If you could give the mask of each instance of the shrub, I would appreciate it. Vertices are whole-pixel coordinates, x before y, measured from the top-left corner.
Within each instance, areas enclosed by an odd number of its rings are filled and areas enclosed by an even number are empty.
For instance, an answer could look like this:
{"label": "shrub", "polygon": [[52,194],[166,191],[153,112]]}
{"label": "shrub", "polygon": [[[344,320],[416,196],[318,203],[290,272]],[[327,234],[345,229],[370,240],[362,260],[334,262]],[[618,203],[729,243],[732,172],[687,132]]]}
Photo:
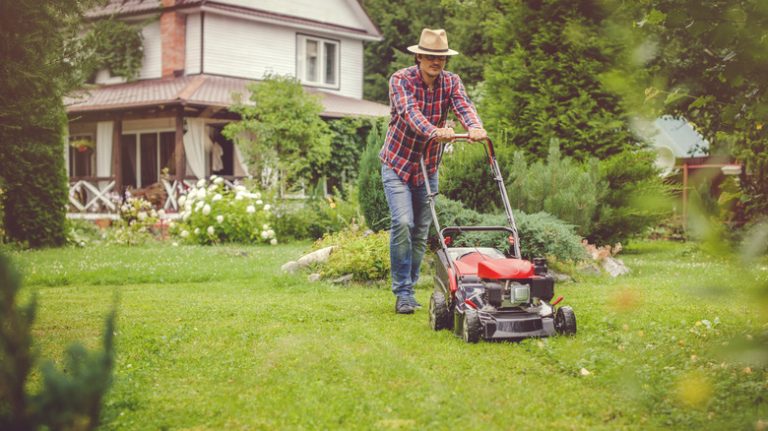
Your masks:
{"label": "shrub", "polygon": [[258,191],[250,191],[243,185],[237,185],[235,191],[225,188],[222,177],[212,176],[209,181],[202,179],[184,195],[180,198],[179,203],[183,208],[181,221],[171,225],[170,232],[187,242],[205,245],[215,243],[226,242],[249,243],[263,243],[278,244],[275,232],[271,226],[274,222],[273,205]]}
{"label": "shrub", "polygon": [[348,274],[352,274],[354,280],[376,280],[385,279],[389,276],[390,270],[389,241],[389,233],[385,231],[366,234],[359,229],[346,229],[339,232],[325,236],[314,244],[316,249],[331,246],[337,247],[321,270],[323,277],[334,277]]}
{"label": "shrub", "polygon": [[158,214],[150,202],[142,198],[129,197],[119,206],[119,220],[115,223],[114,228],[109,231],[108,240],[110,242],[125,245],[136,245],[144,243],[152,238],[152,228],[158,220]]}
{"label": "shrub", "polygon": [[360,208],[365,218],[367,226],[372,230],[377,231],[388,228],[390,224],[390,215],[381,177],[381,164],[378,155],[385,138],[386,129],[374,126],[368,135],[366,148],[360,159],[358,179],[359,200]]}
{"label": "shrub", "polygon": [[[489,166],[487,152],[484,145],[479,143],[471,144],[460,143],[453,146],[452,154],[444,154],[439,172],[440,176],[440,193],[451,199],[459,201],[466,207],[481,212],[494,212],[502,209],[502,205],[498,190],[498,186],[491,173]],[[503,171],[505,166],[511,165],[512,153],[509,147],[495,146],[496,158]]]}
{"label": "shrub", "polygon": [[283,238],[316,240],[327,234],[334,233],[349,227],[359,224],[361,217],[359,209],[356,189],[352,188],[349,192],[349,198],[345,199],[340,196],[321,196],[315,195],[305,202],[294,202],[284,201],[279,204],[275,212],[275,230]]}
{"label": "shrub", "polygon": [[516,152],[506,178],[506,184],[512,208],[521,210],[528,213],[547,212],[568,223],[573,224],[583,237],[591,232],[593,218],[597,210],[599,197],[605,188],[605,184],[600,180],[597,159],[592,159],[581,164],[568,157],[562,157],[558,144],[551,144],[546,162],[538,161],[532,164],[527,161],[522,152]]}
{"label": "shrub", "polygon": [[0,429],[9,430],[63,429],[72,430],[89,430],[98,427],[102,401],[110,385],[114,362],[114,349],[113,345],[115,313],[114,307],[107,319],[103,339],[103,351],[90,352],[79,344],[70,345],[65,355],[65,371],[59,371],[50,360],[42,364],[39,371],[41,383],[37,393],[29,394],[27,382],[36,360],[33,348],[32,329],[35,317],[36,303],[34,298],[25,306],[18,304],[17,298],[21,285],[20,277],[13,268],[8,258],[0,252],[0,314],[4,323],[0,326],[0,396]]}
{"label": "shrub", "polygon": [[323,173],[327,181],[329,190],[335,190],[346,198],[348,185],[355,183],[358,178],[360,159],[367,145],[367,138],[371,130],[375,127],[375,134],[382,126],[387,127],[385,123],[378,118],[364,117],[352,117],[329,121],[329,125],[333,135],[331,143],[331,158],[324,164]]}
{"label": "shrub", "polygon": [[[545,256],[554,257],[559,260],[576,261],[585,258],[584,250],[581,244],[581,238],[574,233],[573,227],[545,212],[541,212],[529,215],[519,211],[513,211],[520,239],[521,255],[526,258]],[[471,226],[475,225],[496,226],[508,226],[505,214],[483,214],[463,207],[460,203],[441,196],[438,200],[436,208],[441,227],[452,225]],[[454,246],[483,246],[494,247],[505,252],[509,247],[506,233],[465,233],[454,238]],[[431,242],[434,248],[437,244],[434,238]]]}
{"label": "shrub", "polygon": [[[67,182],[61,145],[62,131],[59,122],[51,130],[30,129],[24,137],[10,136],[0,132],[0,139],[5,147],[0,162],[0,175],[4,177],[6,188],[2,197],[4,208],[4,227],[7,238],[12,241],[22,243],[32,247],[61,246],[66,242],[66,226]],[[58,113],[58,108],[43,105],[37,108],[43,110],[52,109]],[[40,129],[46,125],[39,125]]]}
{"label": "shrub", "polygon": [[71,245],[83,247],[89,244],[102,242],[106,235],[94,222],[86,220],[80,220],[74,219],[68,221],[68,233],[67,242]]}
{"label": "shrub", "polygon": [[656,155],[650,151],[625,151],[599,163],[599,175],[606,185],[600,198],[600,206],[596,214],[593,227],[587,236],[592,244],[612,244],[618,242],[626,242],[632,237],[646,232],[648,228],[660,222],[671,215],[673,205],[669,199],[672,192],[672,187],[664,183],[653,163]]}

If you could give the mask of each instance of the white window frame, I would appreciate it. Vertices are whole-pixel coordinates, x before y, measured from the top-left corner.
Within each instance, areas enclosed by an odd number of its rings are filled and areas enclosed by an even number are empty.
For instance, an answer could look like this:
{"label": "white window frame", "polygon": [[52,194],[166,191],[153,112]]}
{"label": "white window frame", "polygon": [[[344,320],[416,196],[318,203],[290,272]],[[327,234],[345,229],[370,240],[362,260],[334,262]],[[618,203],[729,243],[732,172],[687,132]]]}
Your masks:
{"label": "white window frame", "polygon": [[[302,34],[297,34],[297,58],[296,62],[297,66],[297,76],[302,84],[310,86],[334,89],[339,90],[341,80],[340,75],[341,71],[340,67],[341,61],[341,40],[337,40]],[[310,41],[318,43],[317,63],[318,67],[317,74],[317,80],[314,81],[307,79],[307,45]],[[332,83],[326,83],[326,58],[325,47],[326,43],[335,46],[334,68],[335,72],[335,81]]]}

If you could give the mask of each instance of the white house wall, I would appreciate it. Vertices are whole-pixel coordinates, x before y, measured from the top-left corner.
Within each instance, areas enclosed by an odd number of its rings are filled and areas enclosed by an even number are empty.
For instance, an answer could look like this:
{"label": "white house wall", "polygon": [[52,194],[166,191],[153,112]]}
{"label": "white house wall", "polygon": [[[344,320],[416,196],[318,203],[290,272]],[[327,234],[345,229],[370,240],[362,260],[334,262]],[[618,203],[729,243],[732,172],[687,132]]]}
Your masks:
{"label": "white house wall", "polygon": [[341,59],[340,69],[341,87],[338,93],[347,96],[355,98],[362,99],[363,95],[363,68],[364,64],[363,53],[363,43],[358,40],[343,39],[341,43]]}
{"label": "white house wall", "polygon": [[[203,20],[204,36],[203,48],[204,64],[204,73],[257,79],[261,79],[267,74],[272,74],[296,76],[296,55],[297,31],[289,28],[235,18],[206,13]],[[363,46],[362,41],[335,37],[317,33],[302,31],[301,33],[340,41],[340,86],[339,90],[323,89],[325,91],[355,98],[362,98],[363,72]],[[186,73],[193,73],[191,68]]]}
{"label": "white house wall", "polygon": [[219,0],[219,2],[229,4],[267,11],[283,15],[289,15],[317,21],[341,25],[354,28],[362,28],[358,18],[346,0],[235,0]]}
{"label": "white house wall", "polygon": [[201,14],[188,15],[186,19],[185,70],[186,74],[196,74],[200,73],[201,37]]}
{"label": "white house wall", "polygon": [[259,79],[263,78],[266,73],[295,75],[295,53],[296,43],[295,32],[289,29],[235,18],[206,14],[204,20],[204,73]]}
{"label": "white house wall", "polygon": [[143,49],[144,47],[144,55],[142,63],[142,67],[139,75],[139,79],[151,79],[160,78],[162,73],[162,53],[160,31],[160,25],[159,20],[155,20],[142,29],[142,33],[144,40]]}

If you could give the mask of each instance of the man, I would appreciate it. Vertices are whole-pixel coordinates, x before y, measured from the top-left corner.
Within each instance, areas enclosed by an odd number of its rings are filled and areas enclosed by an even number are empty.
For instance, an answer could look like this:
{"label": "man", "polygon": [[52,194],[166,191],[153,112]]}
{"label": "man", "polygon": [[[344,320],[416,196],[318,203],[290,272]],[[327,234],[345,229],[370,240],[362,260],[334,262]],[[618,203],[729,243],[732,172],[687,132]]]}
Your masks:
{"label": "man", "polygon": [[454,129],[445,126],[449,107],[469,132],[470,140],[484,140],[487,135],[459,77],[444,70],[448,56],[458,55],[456,51],[449,49],[445,30],[423,29],[418,45],[407,48],[415,55],[416,65],[395,72],[390,79],[389,86],[391,117],[384,144],[379,156],[382,162],[381,172],[383,184],[391,215],[390,250],[392,290],[396,297],[395,311],[399,314],[412,314],[420,305],[414,298],[414,287],[419,277],[419,270],[425,251],[431,219],[425,183],[419,162],[423,153],[428,173],[428,180],[433,194],[438,190],[438,167],[440,160],[439,144],[427,145],[431,140],[446,141],[454,137]]}

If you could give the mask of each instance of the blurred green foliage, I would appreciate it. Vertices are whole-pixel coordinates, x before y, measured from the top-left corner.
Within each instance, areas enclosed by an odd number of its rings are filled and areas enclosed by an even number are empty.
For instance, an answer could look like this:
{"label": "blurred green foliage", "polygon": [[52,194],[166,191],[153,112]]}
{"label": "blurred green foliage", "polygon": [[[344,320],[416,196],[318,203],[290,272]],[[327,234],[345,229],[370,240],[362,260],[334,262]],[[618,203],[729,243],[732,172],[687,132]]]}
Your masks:
{"label": "blurred green foliage", "polygon": [[651,117],[666,113],[686,117],[710,141],[710,153],[738,160],[744,167],[740,176],[741,190],[745,194],[742,224],[768,214],[768,130],[764,127],[768,110],[768,82],[764,79],[768,72],[768,3],[762,0],[725,0],[706,2],[687,0],[645,0],[637,2],[604,0],[604,9],[612,14],[603,37],[619,41],[623,49],[616,54],[613,69],[602,77],[608,88],[624,97],[626,109],[634,113]]}
{"label": "blurred green foliage", "polygon": [[34,297],[25,305],[18,304],[17,300],[21,287],[21,277],[5,254],[0,254],[0,360],[0,428],[6,430],[32,430],[41,429],[64,430],[93,430],[99,425],[102,400],[111,384],[114,360],[115,309],[107,318],[103,338],[103,350],[91,352],[79,344],[72,344],[64,354],[64,370],[58,370],[52,361],[46,361],[39,367],[42,383],[37,392],[30,394],[27,383],[38,359],[33,348],[32,329],[36,314],[37,305]]}

